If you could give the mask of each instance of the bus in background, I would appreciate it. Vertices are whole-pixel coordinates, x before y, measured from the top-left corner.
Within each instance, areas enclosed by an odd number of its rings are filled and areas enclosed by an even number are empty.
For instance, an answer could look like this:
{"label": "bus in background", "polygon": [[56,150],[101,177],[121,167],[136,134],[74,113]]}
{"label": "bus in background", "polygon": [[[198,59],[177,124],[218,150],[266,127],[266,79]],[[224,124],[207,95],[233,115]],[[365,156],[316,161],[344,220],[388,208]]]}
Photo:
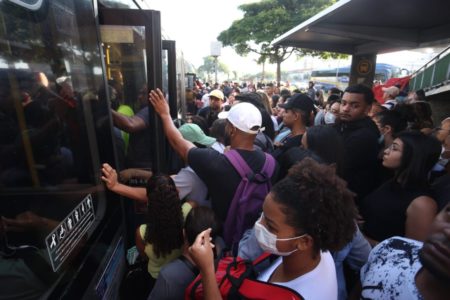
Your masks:
{"label": "bus in background", "polygon": [[[350,76],[350,66],[345,67],[316,70],[312,70],[310,80],[315,82],[315,87],[323,89],[326,93],[330,88],[336,87],[341,90],[345,90],[348,85]],[[389,79],[394,77],[398,77],[402,76],[405,70],[395,66],[388,64],[378,63],[376,66],[374,81],[376,82],[383,83]]]}

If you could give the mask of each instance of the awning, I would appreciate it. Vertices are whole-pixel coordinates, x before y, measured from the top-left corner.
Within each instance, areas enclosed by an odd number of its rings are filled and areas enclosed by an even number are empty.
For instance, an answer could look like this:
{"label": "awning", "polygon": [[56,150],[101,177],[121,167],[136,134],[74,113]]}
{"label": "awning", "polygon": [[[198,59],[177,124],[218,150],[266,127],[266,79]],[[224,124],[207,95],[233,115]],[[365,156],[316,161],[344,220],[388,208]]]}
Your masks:
{"label": "awning", "polygon": [[352,54],[382,53],[410,49],[450,44],[450,0],[341,0],[333,5],[275,39],[271,44],[296,47],[316,50]]}

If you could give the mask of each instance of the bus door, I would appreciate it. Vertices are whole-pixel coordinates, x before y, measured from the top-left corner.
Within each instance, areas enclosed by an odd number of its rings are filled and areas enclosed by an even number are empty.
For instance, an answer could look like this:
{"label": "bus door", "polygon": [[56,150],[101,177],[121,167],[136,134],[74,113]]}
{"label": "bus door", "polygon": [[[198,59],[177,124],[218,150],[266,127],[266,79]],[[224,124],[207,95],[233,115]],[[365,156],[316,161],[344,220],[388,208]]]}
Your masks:
{"label": "bus door", "polygon": [[[111,111],[113,128],[122,138],[122,142],[115,145],[119,158],[118,170],[122,181],[126,184],[134,186],[145,186],[150,173],[165,172],[167,167],[166,143],[160,122],[148,100],[149,91],[156,88],[163,88],[162,48],[160,18],[160,12],[148,10],[114,9],[100,7],[99,12],[100,35],[109,93],[111,98]],[[131,248],[135,243],[135,232],[139,225],[145,222],[146,205],[126,198],[123,204],[126,217],[127,239],[125,244],[127,248]]]}
{"label": "bus door", "polygon": [[170,113],[173,120],[178,118],[177,92],[176,63],[176,42],[171,40],[162,40],[162,49],[163,65],[162,63],[163,71],[163,89],[168,97],[169,104],[170,108]]}
{"label": "bus door", "polygon": [[117,165],[113,141],[119,138],[112,130],[110,119],[110,103],[107,98],[108,90],[105,81],[101,50],[98,40],[98,29],[92,0],[0,0],[0,214],[0,298],[13,299],[36,299],[41,298],[62,299],[103,298],[113,299],[125,264],[123,218],[120,199],[106,190],[100,178],[102,161]]}
{"label": "bus door", "polygon": [[123,147],[124,160],[120,167],[123,169],[134,168],[157,171],[164,171],[165,165],[164,149],[163,136],[160,123],[148,101],[148,91],[162,86],[162,65],[160,13],[152,10],[138,10],[99,8],[99,15],[101,40],[109,89],[112,93],[113,110],[129,116],[133,115],[144,119],[145,125],[139,122],[137,127],[120,124],[119,118],[113,113],[113,121],[116,128],[120,129],[125,141]]}
{"label": "bus door", "polygon": [[[176,46],[176,42],[171,40],[162,40],[162,63],[163,85],[163,89],[168,100],[170,109],[170,114],[176,126],[178,127],[182,125],[183,114],[181,110],[178,109],[182,107],[177,87],[177,65]],[[173,174],[178,172],[180,168],[184,167],[184,163],[181,159],[170,146],[166,139],[167,167],[168,174]]]}

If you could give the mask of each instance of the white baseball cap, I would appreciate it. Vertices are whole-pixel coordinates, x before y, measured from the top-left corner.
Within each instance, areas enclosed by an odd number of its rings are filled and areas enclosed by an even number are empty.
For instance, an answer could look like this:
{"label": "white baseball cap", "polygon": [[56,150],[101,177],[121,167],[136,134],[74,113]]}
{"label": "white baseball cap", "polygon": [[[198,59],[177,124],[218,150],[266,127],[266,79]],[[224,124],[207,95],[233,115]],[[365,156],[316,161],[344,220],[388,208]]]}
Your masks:
{"label": "white baseball cap", "polygon": [[262,129],[262,117],[260,112],[258,108],[252,104],[245,102],[234,105],[229,111],[225,112],[221,112],[218,117],[222,119],[226,119],[241,131],[252,134],[258,134]]}

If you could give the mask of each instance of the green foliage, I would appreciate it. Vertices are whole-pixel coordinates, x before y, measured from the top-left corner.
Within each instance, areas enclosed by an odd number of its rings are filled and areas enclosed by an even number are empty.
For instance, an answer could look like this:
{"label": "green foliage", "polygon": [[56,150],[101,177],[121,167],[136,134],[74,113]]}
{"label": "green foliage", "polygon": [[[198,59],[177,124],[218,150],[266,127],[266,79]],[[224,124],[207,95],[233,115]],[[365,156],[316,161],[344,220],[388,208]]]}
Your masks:
{"label": "green foliage", "polygon": [[[239,20],[235,20],[227,30],[221,32],[217,39],[222,42],[224,46],[232,46],[237,53],[244,56],[252,52],[259,55],[258,64],[268,60],[272,63],[276,63],[278,66],[294,52],[299,55],[309,55],[325,57],[340,57],[339,54],[329,53],[279,46],[274,46],[270,44],[276,37],[291,29],[336,2],[336,0],[263,0],[259,2],[242,5],[238,8],[244,12],[243,18]],[[280,74],[278,70],[277,78],[279,79]]]}
{"label": "green foliage", "polygon": [[233,22],[230,28],[220,33],[218,40],[222,42],[224,46],[233,46],[238,54],[244,55],[250,52],[254,52],[262,54],[268,54],[275,49],[269,44],[273,39],[278,36],[294,27],[335,2],[335,0],[262,0],[264,1],[242,5],[238,8],[244,12],[244,17]]}
{"label": "green foliage", "polygon": [[[200,74],[204,74],[210,75],[214,73],[215,73],[215,60],[212,56],[208,56],[203,58],[203,64],[197,69],[197,73]],[[219,72],[227,74],[230,72],[228,66],[226,65],[222,62],[218,61],[218,72]]]}

